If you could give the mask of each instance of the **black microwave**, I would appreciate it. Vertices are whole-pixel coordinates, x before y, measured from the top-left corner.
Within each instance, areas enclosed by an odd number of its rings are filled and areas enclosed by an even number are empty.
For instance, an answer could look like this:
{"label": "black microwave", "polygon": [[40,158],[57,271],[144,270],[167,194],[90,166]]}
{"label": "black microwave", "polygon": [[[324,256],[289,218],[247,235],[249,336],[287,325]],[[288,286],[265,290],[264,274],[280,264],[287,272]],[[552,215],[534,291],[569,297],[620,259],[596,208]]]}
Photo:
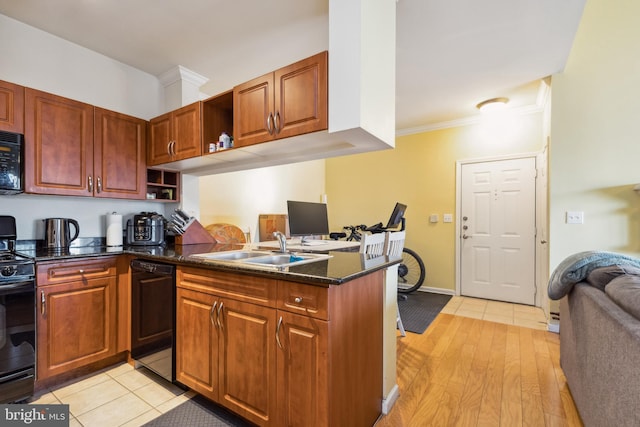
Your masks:
{"label": "black microwave", "polygon": [[0,195],[16,194],[24,192],[24,156],[23,152],[24,138],[22,134],[0,131]]}

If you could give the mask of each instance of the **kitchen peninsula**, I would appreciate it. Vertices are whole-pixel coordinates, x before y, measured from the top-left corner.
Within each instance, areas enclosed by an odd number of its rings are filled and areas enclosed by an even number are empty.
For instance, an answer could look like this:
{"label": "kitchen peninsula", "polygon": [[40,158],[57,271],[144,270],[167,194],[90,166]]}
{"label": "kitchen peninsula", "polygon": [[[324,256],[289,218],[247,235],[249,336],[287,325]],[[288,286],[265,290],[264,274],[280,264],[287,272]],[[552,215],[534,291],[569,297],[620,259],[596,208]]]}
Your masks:
{"label": "kitchen peninsula", "polygon": [[117,345],[103,354],[128,358],[129,338],[120,336],[127,333],[127,310],[130,298],[128,264],[131,259],[140,258],[176,265],[176,380],[256,424],[264,426],[289,425],[335,425],[372,426],[381,412],[382,401],[384,276],[386,268],[400,261],[381,257],[369,259],[357,252],[329,251],[326,258],[281,269],[247,266],[241,263],[211,262],[193,254],[239,250],[243,245],[207,244],[159,247],[130,247],[114,252],[104,247],[73,247],[63,254],[34,253],[39,273],[54,265],[64,268],[67,277],[77,271],[85,287],[92,287],[90,276],[98,270],[82,269],[83,264],[111,262],[116,268],[112,307],[117,307],[110,330]]}

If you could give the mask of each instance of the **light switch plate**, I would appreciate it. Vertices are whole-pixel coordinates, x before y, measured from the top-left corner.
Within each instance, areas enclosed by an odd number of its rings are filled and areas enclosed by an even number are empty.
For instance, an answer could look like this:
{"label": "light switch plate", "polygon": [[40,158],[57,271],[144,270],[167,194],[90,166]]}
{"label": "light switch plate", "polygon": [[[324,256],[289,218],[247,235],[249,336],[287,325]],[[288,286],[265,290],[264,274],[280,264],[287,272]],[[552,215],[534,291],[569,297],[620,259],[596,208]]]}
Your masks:
{"label": "light switch plate", "polygon": [[432,223],[437,223],[439,219],[437,214],[431,214],[429,218],[429,222]]}
{"label": "light switch plate", "polygon": [[453,221],[453,217],[452,214],[444,214],[443,217],[443,222],[447,223],[451,223]]}

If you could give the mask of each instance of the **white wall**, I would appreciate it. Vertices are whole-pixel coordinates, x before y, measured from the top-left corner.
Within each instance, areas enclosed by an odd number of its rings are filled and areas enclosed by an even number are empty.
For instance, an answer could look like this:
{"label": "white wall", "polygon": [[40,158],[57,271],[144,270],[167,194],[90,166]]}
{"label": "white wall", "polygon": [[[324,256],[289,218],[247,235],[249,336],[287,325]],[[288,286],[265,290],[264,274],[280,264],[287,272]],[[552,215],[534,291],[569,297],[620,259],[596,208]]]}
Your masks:
{"label": "white wall", "polygon": [[[148,119],[159,114],[162,104],[162,89],[156,77],[4,16],[0,16],[0,79],[74,99],[141,118]],[[0,196],[0,214],[16,216],[19,239],[37,239],[37,225],[41,219],[54,216],[69,217],[80,220],[80,237],[97,237],[105,235],[103,222],[105,213],[115,211],[127,215],[132,215],[141,211],[163,211],[171,205],[143,201],[137,202],[74,197],[58,197],[22,194],[14,196]]]}
{"label": "white wall", "polygon": [[162,87],[156,77],[70,42],[0,14],[0,58],[0,79],[74,99],[144,119],[149,119],[161,113],[162,101]]}
{"label": "white wall", "polygon": [[[640,2],[623,0],[588,0],[584,12],[565,71],[553,77],[550,161],[550,266],[551,270],[566,257],[576,252],[593,249],[614,251],[640,256],[640,196],[631,189],[640,181],[639,163],[640,158],[640,144],[638,140],[638,121],[640,117],[640,52],[637,45],[640,38]],[[584,211],[584,225],[565,224],[566,211]]]}
{"label": "white wall", "polygon": [[[313,161],[210,176],[200,178],[200,222],[204,225],[220,222],[235,224],[244,230],[249,229],[252,241],[258,241],[258,215],[263,214],[287,214],[286,200],[320,202],[325,190],[325,160]],[[328,215],[331,223],[331,200],[328,200]]]}

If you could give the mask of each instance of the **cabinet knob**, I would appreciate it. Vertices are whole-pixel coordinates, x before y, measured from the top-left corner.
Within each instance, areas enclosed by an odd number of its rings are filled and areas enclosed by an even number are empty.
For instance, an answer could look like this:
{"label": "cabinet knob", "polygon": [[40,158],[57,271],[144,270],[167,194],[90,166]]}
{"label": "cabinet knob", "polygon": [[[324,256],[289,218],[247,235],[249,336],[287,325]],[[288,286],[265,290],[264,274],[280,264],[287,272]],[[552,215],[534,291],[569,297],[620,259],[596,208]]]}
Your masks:
{"label": "cabinet knob", "polygon": [[302,297],[295,297],[294,302],[299,304],[300,303],[304,300],[303,299]]}

